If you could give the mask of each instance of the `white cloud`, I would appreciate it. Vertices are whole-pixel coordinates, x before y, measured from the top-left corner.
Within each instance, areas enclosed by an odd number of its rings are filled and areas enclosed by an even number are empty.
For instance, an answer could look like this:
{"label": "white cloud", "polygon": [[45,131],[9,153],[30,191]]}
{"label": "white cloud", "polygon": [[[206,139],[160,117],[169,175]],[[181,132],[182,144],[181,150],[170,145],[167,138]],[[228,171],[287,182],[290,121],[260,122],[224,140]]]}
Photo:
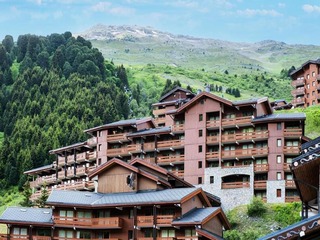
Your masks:
{"label": "white cloud", "polygon": [[260,16],[270,16],[274,17],[281,16],[283,15],[281,14],[275,10],[256,9],[248,9],[244,10],[239,10],[236,12],[240,15],[247,16],[247,17]]}
{"label": "white cloud", "polygon": [[286,7],[286,4],[281,2],[279,2],[278,5],[281,9],[282,8]]}
{"label": "white cloud", "polygon": [[112,4],[109,2],[98,2],[98,3],[92,6],[91,8],[93,11],[100,12],[105,12],[109,11],[110,8]]}
{"label": "white cloud", "polygon": [[320,13],[320,6],[314,5],[306,4],[302,6],[302,8],[305,12],[309,13],[314,12]]}
{"label": "white cloud", "polygon": [[113,6],[111,2],[98,2],[98,3],[92,6],[91,9],[92,11],[97,12],[103,12],[112,14],[117,15],[127,15],[132,14],[136,11],[132,8],[130,8],[119,6]]}

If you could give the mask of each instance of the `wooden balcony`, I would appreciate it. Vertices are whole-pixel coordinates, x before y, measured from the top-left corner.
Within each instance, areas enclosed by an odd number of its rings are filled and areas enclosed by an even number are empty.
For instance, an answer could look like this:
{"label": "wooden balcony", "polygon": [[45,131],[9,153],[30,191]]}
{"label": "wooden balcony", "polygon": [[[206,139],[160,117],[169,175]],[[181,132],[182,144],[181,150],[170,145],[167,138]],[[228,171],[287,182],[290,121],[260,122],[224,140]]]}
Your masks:
{"label": "wooden balcony", "polygon": [[167,141],[159,141],[157,144],[157,149],[174,149],[184,147],[184,141],[182,140],[171,140]]}
{"label": "wooden balcony", "polygon": [[95,147],[97,144],[97,137],[92,137],[88,139],[87,140],[87,145],[91,147]]}
{"label": "wooden balcony", "polygon": [[246,116],[244,117],[228,118],[222,119],[222,125],[223,127],[230,126],[240,126],[251,125],[252,117],[250,116]]}
{"label": "wooden balcony", "polygon": [[[62,238],[58,237],[54,237],[53,240],[78,240],[81,238],[68,238],[60,237]],[[90,238],[90,240],[121,240],[123,239],[115,238]]]}
{"label": "wooden balcony", "polygon": [[55,225],[59,226],[63,226],[84,227],[88,227],[98,229],[96,228],[114,229],[118,229],[122,228],[122,223],[123,223],[122,219],[118,217],[100,218],[84,218],[68,217],[54,216],[53,218]]}
{"label": "wooden balcony", "polygon": [[290,166],[292,164],[288,163],[283,163],[283,170],[286,171],[291,171]]}
{"label": "wooden balcony", "polygon": [[174,219],[174,215],[158,215],[156,218],[156,223],[153,222],[154,216],[137,216],[137,226],[140,227],[152,227],[154,224],[158,226],[171,226],[172,220]]}
{"label": "wooden balcony", "polygon": [[37,199],[41,196],[41,191],[37,191],[33,193],[30,198],[31,201],[35,201]]}
{"label": "wooden balcony", "polygon": [[178,162],[183,162],[184,160],[184,155],[173,155],[169,156],[162,156],[158,157],[157,162],[159,164],[168,164]]}
{"label": "wooden balcony", "polygon": [[223,182],[222,185],[222,189],[229,189],[244,188],[250,188],[250,182]]}
{"label": "wooden balcony", "polygon": [[67,178],[71,178],[74,177],[74,171],[75,173],[74,169],[71,169],[67,170],[67,175],[66,176]]}
{"label": "wooden balcony", "polygon": [[87,174],[86,167],[82,166],[84,167],[77,167],[76,170],[76,176],[83,176]]}
{"label": "wooden balcony", "polygon": [[218,144],[219,142],[219,136],[207,136],[206,141],[207,144],[210,145]]}
{"label": "wooden balcony", "polygon": [[206,160],[214,159],[218,159],[219,157],[219,152],[206,152]]}
{"label": "wooden balcony", "polygon": [[142,151],[142,145],[140,144],[131,144],[127,146],[127,151],[130,153],[138,153]]}
{"label": "wooden balcony", "polygon": [[127,147],[123,147],[119,148],[115,148],[107,149],[107,156],[111,156],[126,155],[131,155],[128,152],[128,151]]}
{"label": "wooden balcony", "polygon": [[[9,240],[7,239],[14,240],[29,239],[29,235],[24,235],[8,234],[1,234],[0,236],[0,240]],[[51,237],[49,236],[42,236],[32,235],[32,240],[51,240]]]}
{"label": "wooden balcony", "polygon": [[143,150],[146,152],[155,151],[155,142],[147,142],[149,143],[144,143],[143,146]]}
{"label": "wooden balcony", "polygon": [[91,190],[95,188],[94,181],[89,181],[85,182],[85,188]]}
{"label": "wooden balcony", "polygon": [[86,182],[82,181],[79,181],[77,182],[65,184],[60,184],[56,186],[56,189],[61,190],[82,190],[86,189]]}
{"label": "wooden balcony", "polygon": [[283,149],[283,153],[287,155],[298,155],[300,152],[300,147],[298,146],[284,146]]}
{"label": "wooden balcony", "polygon": [[[157,237],[156,240],[175,240],[180,239],[182,238],[170,237]],[[136,238],[139,240],[153,240],[153,237],[145,237],[143,238]],[[189,239],[191,240],[191,238]]]}
{"label": "wooden balcony", "polygon": [[40,187],[44,184],[49,185],[55,183],[57,179],[56,178],[56,174],[54,174],[50,175],[41,177],[39,177],[34,181],[30,182],[30,186],[31,188]]}
{"label": "wooden balcony", "polygon": [[285,129],[283,130],[283,134],[285,138],[300,138],[302,135],[302,129],[298,128],[294,128],[292,129]]}
{"label": "wooden balcony", "polygon": [[255,164],[254,167],[254,172],[268,172],[269,168],[269,165],[267,164]]}
{"label": "wooden balcony", "polygon": [[251,157],[265,156],[268,155],[268,148],[252,148],[248,149],[245,149],[229,150],[224,150],[222,153],[222,158],[225,159],[237,159]]}
{"label": "wooden balcony", "polygon": [[267,181],[265,180],[260,180],[258,181],[254,181],[254,189],[266,189],[267,185]]}
{"label": "wooden balcony", "polygon": [[220,120],[210,120],[212,121],[207,121],[206,123],[206,127],[209,129],[215,129],[220,127]]}
{"label": "wooden balcony", "polygon": [[166,111],[166,108],[162,108],[164,109],[157,109],[153,110],[153,114],[154,116],[165,115]]}
{"label": "wooden balcony", "polygon": [[294,106],[303,105],[305,104],[305,100],[303,96],[302,98],[294,98],[292,101],[292,103]]}
{"label": "wooden balcony", "polygon": [[296,186],[294,182],[294,180],[285,180],[285,187],[288,188],[296,188]]}
{"label": "wooden balcony", "polygon": [[127,136],[126,138],[126,133],[117,133],[115,134],[108,134],[107,137],[107,142],[115,143],[116,142],[123,142],[128,141]]}
{"label": "wooden balcony", "polygon": [[175,133],[180,132],[184,132],[184,126],[186,125],[182,124],[175,124],[177,125],[172,125],[171,127],[171,131]]}
{"label": "wooden balcony", "polygon": [[171,171],[171,172],[180,178],[183,178],[184,176],[184,170],[174,170],[176,171]]}
{"label": "wooden balcony", "polygon": [[96,152],[87,152],[86,155],[86,159],[87,161],[96,160],[97,154]]}
{"label": "wooden balcony", "polygon": [[157,117],[154,119],[155,125],[157,125],[157,126],[161,124],[165,124],[165,117],[160,117],[162,118]]}
{"label": "wooden balcony", "polygon": [[299,196],[285,196],[285,201],[286,203],[291,202],[300,202],[301,200]]}
{"label": "wooden balcony", "polygon": [[305,82],[304,78],[301,79],[292,81],[291,84],[293,87],[302,86],[304,86]]}
{"label": "wooden balcony", "polygon": [[64,179],[65,177],[65,171],[63,168],[62,170],[58,172],[58,179]]}
{"label": "wooden balcony", "polygon": [[303,88],[299,88],[301,89],[295,89],[291,91],[291,94],[295,97],[302,95],[306,94],[305,93],[305,89]]}
{"label": "wooden balcony", "polygon": [[222,135],[222,142],[240,142],[251,141],[255,140],[268,139],[269,133],[268,135],[268,131],[257,131],[255,132],[240,133],[232,134],[228,134]]}

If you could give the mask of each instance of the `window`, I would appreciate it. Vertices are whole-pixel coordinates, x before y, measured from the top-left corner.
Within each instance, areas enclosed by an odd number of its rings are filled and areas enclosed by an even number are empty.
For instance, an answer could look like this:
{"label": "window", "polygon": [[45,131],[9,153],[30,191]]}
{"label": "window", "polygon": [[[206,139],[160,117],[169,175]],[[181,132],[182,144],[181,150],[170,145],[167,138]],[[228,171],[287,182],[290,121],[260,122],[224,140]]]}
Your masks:
{"label": "window", "polygon": [[310,84],[307,84],[307,89],[310,89]]}
{"label": "window", "polygon": [[101,137],[102,135],[102,131],[98,131],[98,136]]}
{"label": "window", "polygon": [[282,140],[281,139],[277,139],[277,147],[281,147],[282,145]]}
{"label": "window", "polygon": [[277,162],[279,165],[282,161],[281,155],[277,155],[276,160],[277,158]]}
{"label": "window", "polygon": [[27,228],[24,228],[14,227],[13,232],[14,235],[27,235]]}
{"label": "window", "polygon": [[201,128],[199,131],[199,137],[202,137],[203,135],[203,130]]}
{"label": "window", "polygon": [[98,147],[98,151],[101,151],[101,148],[102,144],[99,144]]}
{"label": "window", "polygon": [[73,218],[73,210],[60,210],[59,215],[61,220],[65,220],[66,219],[62,217],[66,217],[67,220],[73,220],[70,218]]}
{"label": "window", "polygon": [[128,218],[131,219],[133,218],[134,213],[133,209],[130,209]]}
{"label": "window", "polygon": [[282,128],[281,123],[277,123],[277,130],[282,130]]}
{"label": "window", "polygon": [[73,238],[73,231],[71,230],[59,230],[58,234],[59,236],[59,238]]}
{"label": "window", "polygon": [[312,84],[312,86],[315,86],[315,81],[313,81]]}
{"label": "window", "polygon": [[294,158],[289,157],[287,158],[286,159],[286,163],[290,163],[291,164],[292,163],[292,159]]}
{"label": "window", "polygon": [[213,184],[214,182],[214,176],[210,176],[210,184]]}
{"label": "window", "polygon": [[199,121],[203,121],[203,114],[199,114]]}
{"label": "window", "polygon": [[77,231],[77,235],[76,233],[78,239],[91,239],[91,235],[90,231]]}
{"label": "window", "polygon": [[281,180],[281,172],[277,172],[277,180]]}
{"label": "window", "polygon": [[99,239],[109,239],[109,232],[103,231],[99,231],[98,236]]}
{"label": "window", "polygon": [[91,218],[92,216],[91,212],[78,211],[77,214],[78,218]]}
{"label": "window", "polygon": [[202,168],[202,161],[198,161],[198,168]]}
{"label": "window", "polygon": [[175,230],[173,229],[163,229],[165,230],[161,230],[161,237],[175,237]]}
{"label": "window", "polygon": [[202,184],[202,177],[198,177],[198,184]]}
{"label": "window", "polygon": [[310,77],[309,73],[308,75],[307,73],[307,79],[311,78]]}
{"label": "window", "polygon": [[315,76],[315,72],[313,70],[312,75],[314,78]]}
{"label": "window", "polygon": [[201,153],[202,151],[202,145],[199,145],[198,148],[198,152]]}
{"label": "window", "polygon": [[185,236],[187,237],[198,236],[196,230],[194,229],[185,229]]}
{"label": "window", "polygon": [[281,189],[277,189],[276,192],[276,194],[278,198],[281,197]]}
{"label": "window", "polygon": [[129,240],[133,239],[133,232],[134,231],[130,230],[128,232],[128,238]]}

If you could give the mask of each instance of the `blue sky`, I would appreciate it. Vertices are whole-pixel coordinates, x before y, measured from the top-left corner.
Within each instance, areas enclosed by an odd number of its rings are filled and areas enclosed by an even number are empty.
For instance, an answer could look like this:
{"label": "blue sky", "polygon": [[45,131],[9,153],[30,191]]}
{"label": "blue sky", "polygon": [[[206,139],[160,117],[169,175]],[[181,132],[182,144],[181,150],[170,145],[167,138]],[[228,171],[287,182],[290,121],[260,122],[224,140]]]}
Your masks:
{"label": "blue sky", "polygon": [[240,42],[256,42],[269,39],[294,44],[311,44],[320,45],[320,0],[282,0],[278,1],[274,0],[111,0],[107,1],[95,0],[0,0],[0,41],[6,35],[12,35],[16,40],[19,35],[29,33],[39,35],[48,35],[52,33],[61,33],[68,31],[79,33],[97,24],[114,25],[130,25],[149,26],[162,31],[178,34]]}

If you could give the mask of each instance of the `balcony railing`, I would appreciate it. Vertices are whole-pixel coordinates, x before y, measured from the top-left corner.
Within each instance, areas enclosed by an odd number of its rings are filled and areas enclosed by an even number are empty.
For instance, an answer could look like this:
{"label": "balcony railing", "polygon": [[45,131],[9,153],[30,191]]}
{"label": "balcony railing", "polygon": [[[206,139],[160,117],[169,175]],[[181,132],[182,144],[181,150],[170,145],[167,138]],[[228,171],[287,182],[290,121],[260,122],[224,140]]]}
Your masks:
{"label": "balcony railing", "polygon": [[228,189],[243,188],[250,188],[250,182],[223,182],[222,185],[222,189]]}
{"label": "balcony railing", "polygon": [[[83,153],[76,153],[76,160],[74,155],[71,155],[67,156],[67,165],[70,165],[74,163],[75,161],[80,162],[84,161],[85,160],[87,155],[86,152],[81,152]],[[65,157],[63,156],[59,156],[58,159],[58,165],[60,166],[65,165]]]}
{"label": "balcony railing", "polygon": [[256,132],[238,133],[234,134],[230,134],[222,135],[222,142],[226,142],[249,141],[260,139],[267,139],[269,135],[268,132],[269,131],[256,131]]}
{"label": "balcony railing", "polygon": [[299,196],[285,196],[285,200],[286,204],[288,202],[300,202],[301,200]]}
{"label": "balcony railing", "polygon": [[82,190],[86,189],[86,182],[82,181],[80,181],[78,182],[71,183],[65,184],[60,184],[55,187],[55,189],[62,190]]}
{"label": "balcony railing", "polygon": [[254,181],[254,188],[257,189],[266,189],[267,185],[267,181],[265,180],[261,180],[257,181]]}
{"label": "balcony railing", "polygon": [[305,82],[304,78],[297,80],[295,80],[291,82],[292,86],[296,87],[299,86],[303,86]]}
{"label": "balcony railing", "polygon": [[86,155],[86,160],[90,160],[88,161],[92,160],[95,160],[97,156],[97,153],[95,152],[87,152]]}
{"label": "balcony railing", "polygon": [[173,155],[171,156],[162,156],[158,157],[157,162],[158,163],[167,163],[180,162],[184,161],[184,155]]}
{"label": "balcony railing", "polygon": [[[174,240],[181,239],[183,238],[169,237],[157,237],[156,240]],[[153,240],[153,237],[145,237],[143,238],[136,238],[139,240]],[[191,238],[189,239],[191,240]]]}
{"label": "balcony railing", "polygon": [[296,188],[296,186],[294,182],[294,180],[285,180],[285,187],[288,188]]}
{"label": "balcony railing", "polygon": [[169,148],[167,149],[172,148],[183,147],[184,141],[182,140],[171,140],[167,141],[160,141],[157,143],[157,147],[158,149],[165,148]]}
{"label": "balcony railing", "polygon": [[[29,235],[24,235],[8,234],[1,234],[0,236],[0,240],[9,240],[7,239],[14,240],[29,239]],[[32,235],[32,240],[51,240],[51,237],[49,236],[42,236]]]}
{"label": "balcony railing", "polygon": [[303,88],[299,88],[301,89],[295,89],[291,91],[291,94],[295,97],[300,95],[304,95],[305,93],[305,89]]}
{"label": "balcony railing", "polygon": [[184,124],[175,124],[177,125],[172,125],[171,127],[171,131],[174,132],[183,132],[184,130]]}
{"label": "balcony railing", "polygon": [[140,227],[152,227],[155,223],[155,225],[170,226],[172,222],[173,218],[174,220],[174,215],[158,215],[156,218],[156,223],[153,222],[154,216],[137,216],[137,226]]}
{"label": "balcony railing", "polygon": [[206,158],[207,160],[210,159],[215,159],[219,157],[219,152],[207,152],[206,154]]}
{"label": "balcony railing", "polygon": [[41,177],[39,177],[34,181],[30,182],[30,186],[31,188],[35,187],[39,187],[43,185],[45,182],[48,186],[49,185],[56,182],[56,174],[54,174],[50,175]]}
{"label": "balcony railing", "polygon": [[113,229],[122,228],[122,219],[118,217],[100,218],[79,218],[73,217],[55,216],[53,219],[55,224],[58,225],[68,226],[81,227],[102,228],[106,228]]}
{"label": "balcony railing", "polygon": [[252,117],[250,116],[246,116],[244,117],[228,118],[222,119],[222,126],[229,126],[233,125],[231,126],[242,125],[250,125],[252,120]]}
{"label": "balcony railing", "polygon": [[290,165],[292,164],[288,163],[283,163],[283,170],[286,171],[292,171],[290,169]]}
{"label": "balcony railing", "polygon": [[146,151],[155,151],[155,142],[147,142],[149,143],[144,143],[143,146],[143,150]]}
{"label": "balcony railing", "polygon": [[295,98],[292,100],[292,104],[295,105],[304,105],[305,101],[306,100],[302,97],[303,98]]}
{"label": "balcony railing", "polygon": [[220,124],[220,120],[210,120],[206,122],[206,127],[209,128],[219,128]]}
{"label": "balcony railing", "polygon": [[88,139],[87,142],[88,146],[93,147],[97,145],[97,137],[92,137]]}
{"label": "balcony railing", "polygon": [[127,146],[127,151],[130,153],[136,153],[141,152],[142,148],[142,145],[140,144],[131,144]]}
{"label": "balcony railing", "polygon": [[254,167],[254,172],[268,172],[269,168],[269,165],[267,164],[255,164]]}
{"label": "balcony railing", "polygon": [[294,128],[292,129],[284,129],[283,131],[284,137],[291,138],[298,138],[302,136],[302,129],[298,128]]}
{"label": "balcony railing", "polygon": [[166,119],[165,117],[161,117],[160,119],[160,117],[156,117],[154,120],[154,121],[157,126],[161,124],[164,124]]}
{"label": "balcony railing", "polygon": [[293,155],[299,154],[300,152],[300,147],[298,146],[284,146],[283,149],[283,153],[288,155],[292,154]]}
{"label": "balcony railing", "polygon": [[268,148],[249,148],[251,149],[246,149],[228,150],[224,150],[222,153],[222,158],[243,158],[255,156],[260,156],[267,155],[268,153]]}
{"label": "balcony railing", "polygon": [[174,170],[176,171],[171,171],[171,172],[180,178],[183,178],[184,176],[184,170]]}
{"label": "balcony railing", "polygon": [[126,133],[117,133],[115,134],[108,134],[107,137],[107,142],[118,142],[127,141]]}
{"label": "balcony railing", "polygon": [[207,144],[215,144],[219,143],[219,136],[207,136],[206,140],[207,142]]}
{"label": "balcony railing", "polygon": [[123,147],[119,148],[115,148],[107,149],[107,156],[111,156],[124,155],[129,155],[127,147]]}

